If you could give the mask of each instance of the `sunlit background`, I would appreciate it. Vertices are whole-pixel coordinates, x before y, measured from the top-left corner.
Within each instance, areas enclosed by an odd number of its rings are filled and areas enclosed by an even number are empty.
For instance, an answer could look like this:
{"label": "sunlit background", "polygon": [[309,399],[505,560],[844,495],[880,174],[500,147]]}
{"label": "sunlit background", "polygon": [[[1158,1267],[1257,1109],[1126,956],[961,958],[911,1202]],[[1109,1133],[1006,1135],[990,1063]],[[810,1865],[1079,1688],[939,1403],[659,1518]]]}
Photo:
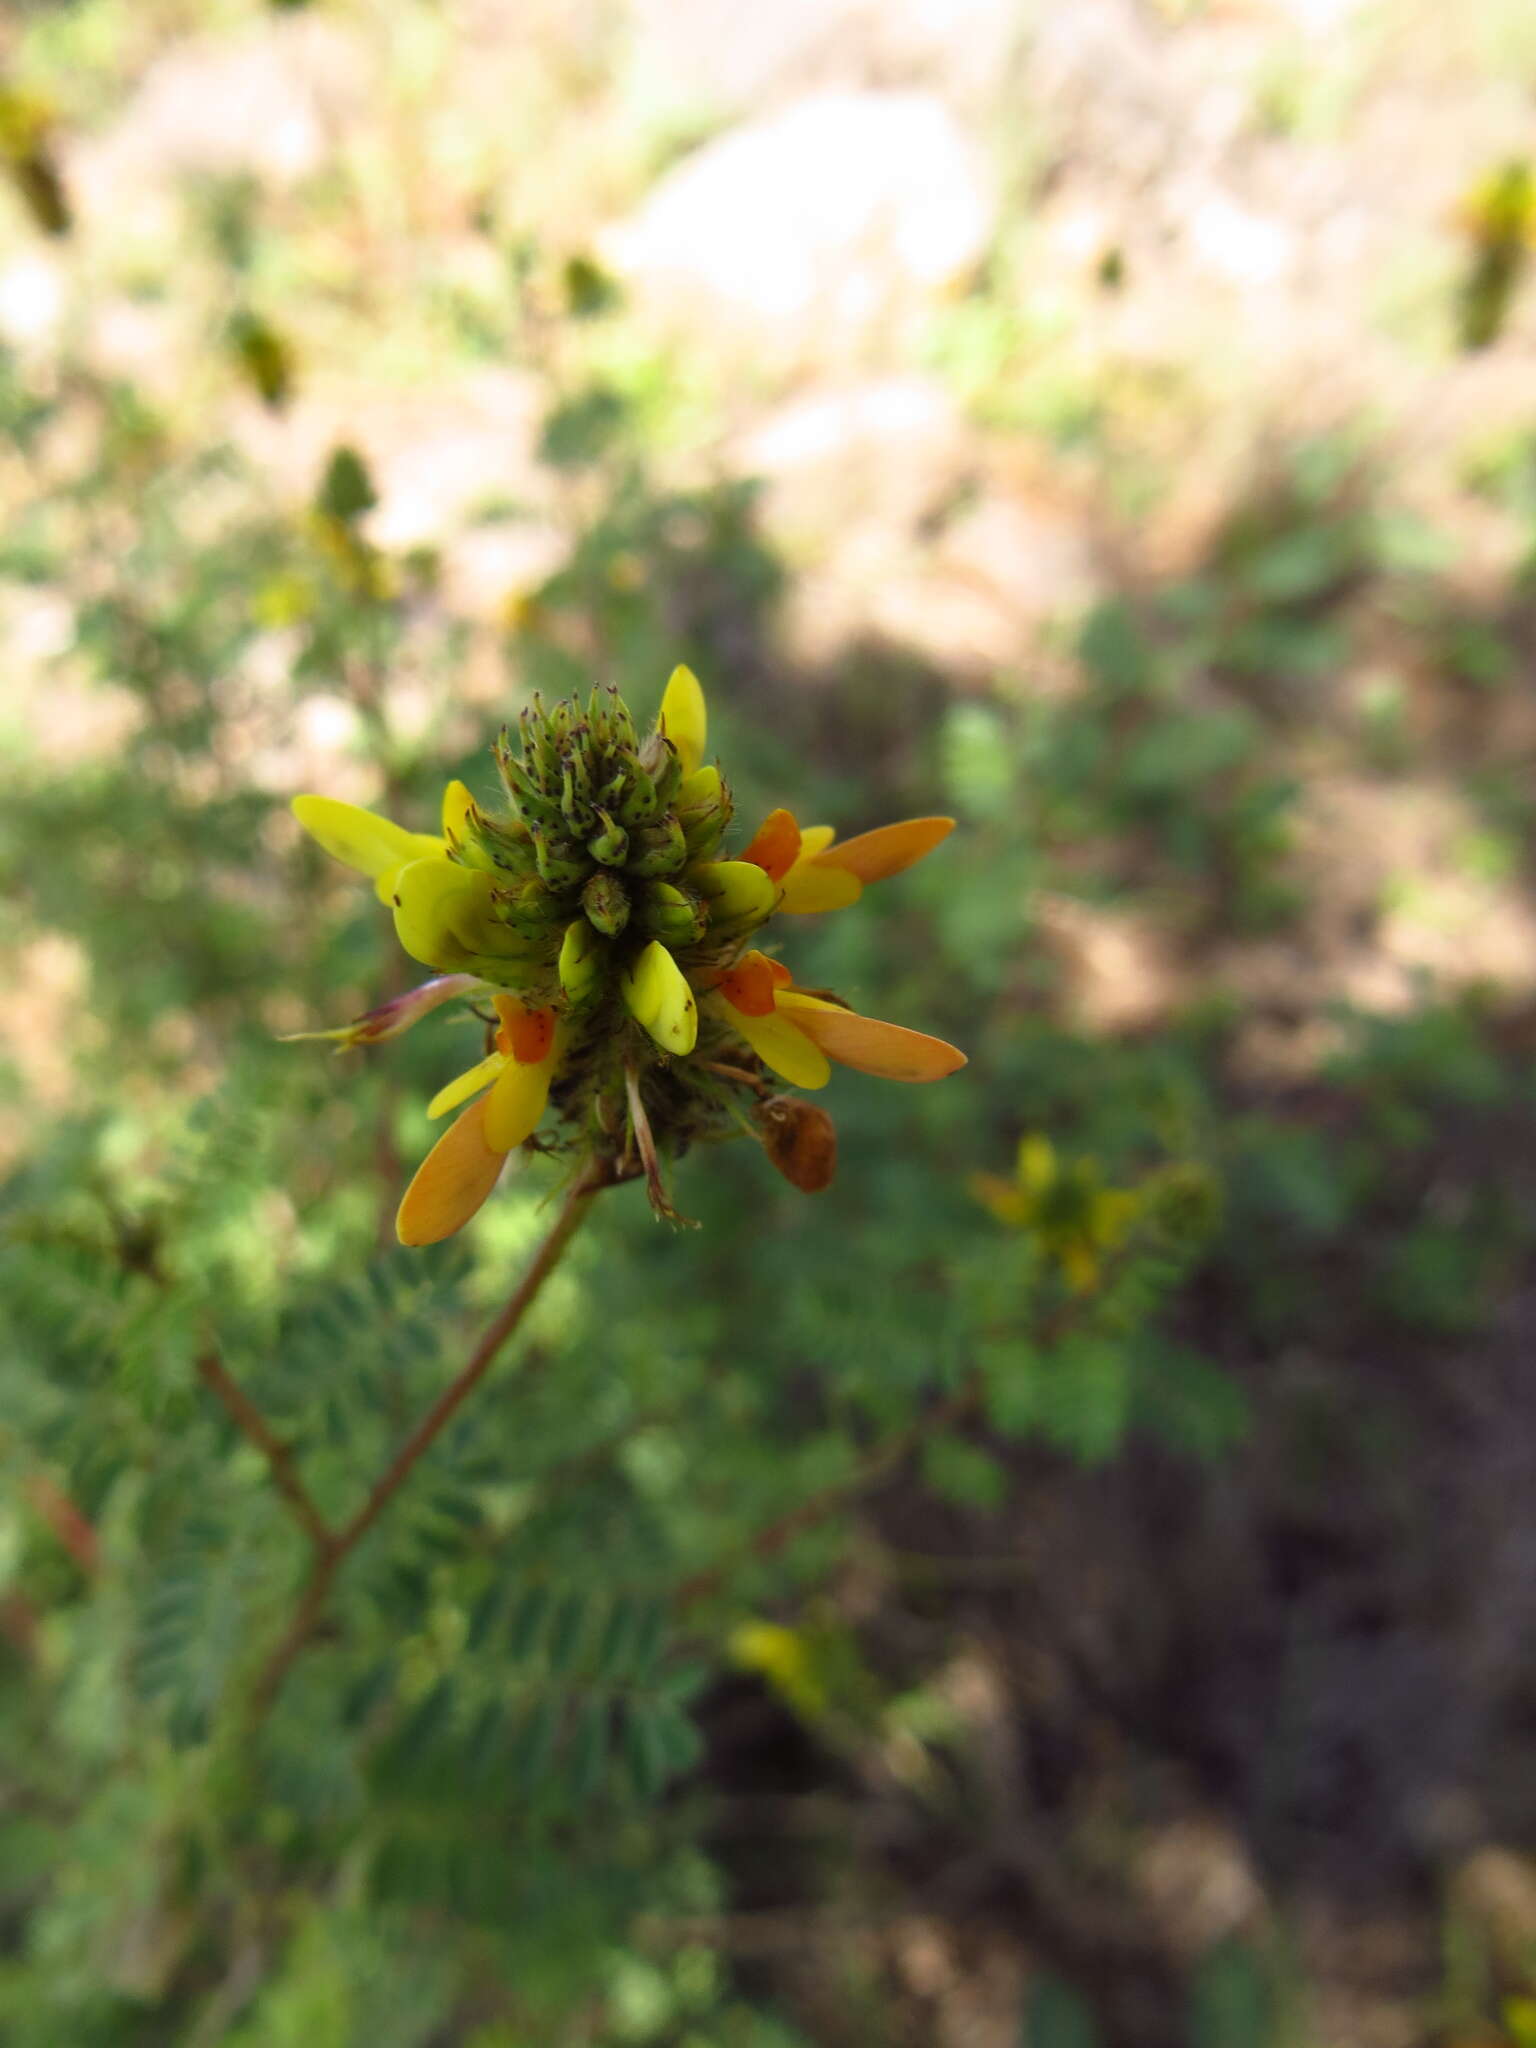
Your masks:
{"label": "sunlit background", "polygon": [[[1523,0],[270,0],[10,0],[0,41],[0,2029],[17,2048],[1523,2048],[1536,2045],[1536,284],[1536,10]],[[747,1140],[676,1165],[689,1232],[654,1224],[636,1187],[607,1196],[511,1359],[357,1556],[333,1621],[256,1735],[240,1703],[298,1585],[303,1551],[263,1466],[198,1377],[214,1345],[340,1517],[457,1365],[547,1220],[550,1167],[528,1163],[452,1247],[401,1252],[389,1220],[466,1040],[440,1019],[369,1053],[277,1042],[397,993],[410,973],[370,892],[302,843],[287,800],[315,790],[431,830],[447,775],[492,795],[491,737],[529,699],[612,680],[648,718],[676,661],[699,671],[745,829],[776,803],[847,832],[936,810],[960,822],[938,855],[793,941],[799,979],[963,1045],[970,1068],[931,1089],[836,1074],[837,1183],[800,1196]]]}

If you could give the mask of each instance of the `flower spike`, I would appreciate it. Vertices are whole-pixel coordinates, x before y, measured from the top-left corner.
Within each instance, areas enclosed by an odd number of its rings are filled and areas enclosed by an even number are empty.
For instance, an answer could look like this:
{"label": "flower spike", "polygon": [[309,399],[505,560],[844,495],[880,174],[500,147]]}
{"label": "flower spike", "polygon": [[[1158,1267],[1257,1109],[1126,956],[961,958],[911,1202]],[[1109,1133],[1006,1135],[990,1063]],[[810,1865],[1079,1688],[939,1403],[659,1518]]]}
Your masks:
{"label": "flower spike", "polygon": [[[928,817],[872,830],[839,845],[830,826],[802,827],[788,808],[773,811],[739,853],[730,853],[731,792],[718,768],[704,759],[708,728],[704,694],[691,670],[679,666],[668,680],[654,729],[643,737],[614,689],[547,708],[536,696],[493,749],[505,798],[492,806],[455,781],[443,793],[440,836],[410,831],[361,808],[317,795],[294,799],[298,822],[335,857],[373,880],[407,953],[438,972],[419,988],[324,1036],[346,1046],[380,1043],[454,997],[473,999],[486,1033],[478,1058],[438,1089],[427,1107],[432,1119],[453,1115],[408,1186],[396,1224],[402,1243],[434,1243],[467,1223],[490,1194],[507,1154],[528,1143],[562,1143],[615,1179],[642,1177],[657,1213],[676,1221],[662,1167],[694,1144],[751,1129],[790,1184],[812,1193],[829,1184],[836,1146],[830,1118],[775,1085],[822,1090],[835,1063],[906,1083],[936,1081],[964,1064],[964,1055],[937,1038],[855,1013],[826,993],[803,990],[757,938],[777,912],[804,914],[842,907],[934,850],[952,821]],[[538,1139],[553,1110],[558,1137]]]}

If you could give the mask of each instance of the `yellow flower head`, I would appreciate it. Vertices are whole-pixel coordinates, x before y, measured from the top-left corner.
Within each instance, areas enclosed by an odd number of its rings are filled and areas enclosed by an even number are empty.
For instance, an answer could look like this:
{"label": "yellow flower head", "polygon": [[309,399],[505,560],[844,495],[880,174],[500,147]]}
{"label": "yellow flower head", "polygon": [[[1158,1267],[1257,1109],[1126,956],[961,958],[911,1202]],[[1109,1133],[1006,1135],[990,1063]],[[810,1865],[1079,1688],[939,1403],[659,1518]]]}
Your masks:
{"label": "yellow flower head", "polygon": [[972,1176],[972,1192],[1000,1221],[1031,1234],[1072,1292],[1086,1295],[1097,1287],[1104,1258],[1119,1248],[1142,1212],[1143,1198],[1136,1191],[1104,1187],[1096,1161],[1086,1158],[1063,1162],[1047,1136],[1028,1132],[1019,1142],[1015,1174],[1011,1180],[987,1173]]}
{"label": "yellow flower head", "polygon": [[[753,943],[775,913],[809,914],[841,907],[930,852],[953,828],[949,818],[907,820],[838,844],[829,826],[802,830],[788,810],[775,810],[737,856],[724,851],[734,805],[720,769],[706,760],[707,710],[698,679],[680,666],[668,682],[654,730],[642,739],[616,691],[523,712],[517,750],[505,731],[495,750],[505,803],[485,808],[457,781],[445,792],[440,835],[415,833],[355,806],[316,795],[294,799],[297,820],[329,853],[372,879],[407,953],[438,973],[424,988],[327,1035],[349,1046],[389,1037],[453,996],[474,1000],[487,1024],[486,1056],[436,1095],[428,1113],[462,1112],[418,1169],[398,1214],[401,1241],[424,1245],[455,1232],[487,1199],[508,1153],[532,1139],[552,1103],[563,1140],[616,1179],[644,1174],[657,1212],[670,1215],[659,1162],[696,1141],[731,1135],[747,1106],[773,1160],[788,1171],[787,1110],[766,1073],[805,1089],[824,1086],[834,1061],[902,1082],[934,1081],[964,1065],[964,1056],[944,1041],[857,1014],[832,995],[798,989],[789,970]],[[802,1133],[789,1177],[800,1187],[823,1186],[831,1168],[812,1170],[810,1133]],[[830,1161],[832,1146],[817,1129],[817,1158]]]}

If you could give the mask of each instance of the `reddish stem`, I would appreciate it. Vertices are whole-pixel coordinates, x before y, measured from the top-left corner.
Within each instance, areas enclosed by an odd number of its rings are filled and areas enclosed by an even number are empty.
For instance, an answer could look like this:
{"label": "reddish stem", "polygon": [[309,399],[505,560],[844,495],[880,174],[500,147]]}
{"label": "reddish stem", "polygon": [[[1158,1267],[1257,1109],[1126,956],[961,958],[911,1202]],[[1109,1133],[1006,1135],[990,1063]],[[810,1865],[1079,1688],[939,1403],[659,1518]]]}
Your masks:
{"label": "reddish stem", "polygon": [[287,1628],[259,1674],[251,1701],[252,1719],[259,1719],[274,1702],[291,1668],[315,1634],[342,1564],[371,1528],[433,1441],[482,1379],[559,1262],[597,1193],[611,1182],[607,1170],[601,1169],[574,1182],[559,1216],[510,1298],[486,1329],[464,1367],[426,1412],[349,1522],[317,1543],[312,1569]]}

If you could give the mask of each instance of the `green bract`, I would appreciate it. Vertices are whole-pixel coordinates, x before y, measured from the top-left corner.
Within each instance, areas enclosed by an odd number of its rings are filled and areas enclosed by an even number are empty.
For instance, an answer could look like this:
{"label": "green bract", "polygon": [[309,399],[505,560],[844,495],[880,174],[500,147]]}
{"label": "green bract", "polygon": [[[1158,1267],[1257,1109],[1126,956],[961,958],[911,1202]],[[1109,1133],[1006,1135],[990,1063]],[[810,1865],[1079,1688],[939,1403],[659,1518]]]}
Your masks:
{"label": "green bract", "polygon": [[[613,688],[595,688],[585,706],[575,699],[547,709],[538,699],[520,716],[516,736],[505,730],[494,752],[509,808],[498,814],[469,801],[446,831],[446,854],[401,869],[394,877],[397,928],[408,950],[428,964],[460,966],[467,950],[477,954],[482,975],[531,1001],[564,999],[588,1007],[632,987],[652,948],[708,946],[711,934],[735,939],[773,910],[773,890],[759,886],[746,902],[723,864],[710,861],[733,814],[729,791],[717,768],[685,769],[684,755],[702,746],[702,699],[688,670],[675,673],[659,728],[641,740],[626,706]],[[485,875],[482,888],[449,889],[442,871],[447,863]],[[675,1032],[667,1031],[665,1049],[676,1050]]]}

